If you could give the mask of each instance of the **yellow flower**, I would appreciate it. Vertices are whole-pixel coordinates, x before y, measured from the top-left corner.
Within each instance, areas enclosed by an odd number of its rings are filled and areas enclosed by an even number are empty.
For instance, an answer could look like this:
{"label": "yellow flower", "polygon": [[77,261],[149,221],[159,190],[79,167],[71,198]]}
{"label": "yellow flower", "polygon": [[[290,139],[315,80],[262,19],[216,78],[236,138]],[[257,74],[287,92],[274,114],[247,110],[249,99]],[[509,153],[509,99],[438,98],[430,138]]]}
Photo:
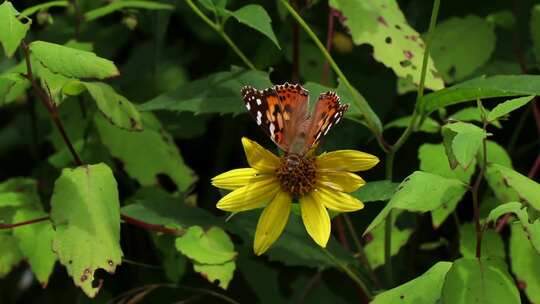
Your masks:
{"label": "yellow flower", "polygon": [[363,152],[352,150],[343,150],[325,153],[316,157],[309,153],[305,156],[290,154],[280,158],[253,141],[246,138],[241,138],[250,168],[235,169],[216,176],[212,180],[212,184],[217,187],[233,191],[223,197],[217,204],[217,208],[225,211],[236,212],[245,211],[265,206],[257,225],[253,247],[255,254],[261,255],[278,239],[286,225],[289,217],[293,197],[299,200],[302,219],[307,232],[318,245],[325,247],[329,239],[331,227],[328,209],[340,212],[349,212],[363,209],[363,203],[347,193],[354,191],[365,184],[364,180],[353,172],[367,170],[376,165],[379,161],[377,157]]}

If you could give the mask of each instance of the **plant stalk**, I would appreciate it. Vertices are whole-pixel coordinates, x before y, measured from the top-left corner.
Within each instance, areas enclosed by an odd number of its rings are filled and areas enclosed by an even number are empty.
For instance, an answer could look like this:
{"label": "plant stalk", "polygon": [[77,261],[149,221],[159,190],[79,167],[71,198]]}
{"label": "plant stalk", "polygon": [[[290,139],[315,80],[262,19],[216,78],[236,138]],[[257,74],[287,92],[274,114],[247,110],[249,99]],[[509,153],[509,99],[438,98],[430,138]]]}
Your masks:
{"label": "plant stalk", "polygon": [[373,295],[362,280],[354,272],[348,265],[339,260],[325,248],[321,248],[322,251],[326,253],[326,254],[334,263],[339,268],[352,280],[356,283],[358,287],[362,290],[368,299],[372,299]]}

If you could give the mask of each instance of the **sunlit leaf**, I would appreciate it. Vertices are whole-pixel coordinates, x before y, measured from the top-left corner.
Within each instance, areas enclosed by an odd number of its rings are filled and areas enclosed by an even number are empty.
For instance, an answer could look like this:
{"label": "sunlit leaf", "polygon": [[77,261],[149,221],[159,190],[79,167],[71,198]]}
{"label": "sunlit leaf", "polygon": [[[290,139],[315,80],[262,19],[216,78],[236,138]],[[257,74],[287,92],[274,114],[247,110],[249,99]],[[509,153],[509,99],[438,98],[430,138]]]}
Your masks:
{"label": "sunlit leaf", "polygon": [[15,266],[24,259],[24,257],[19,248],[17,240],[10,234],[2,231],[0,234],[0,244],[2,244],[2,250],[0,254],[0,278],[5,277],[12,269]]}
{"label": "sunlit leaf", "polygon": [[280,48],[278,41],[272,29],[271,24],[271,18],[263,7],[259,5],[253,4],[249,4],[237,10],[230,12],[232,16],[242,23],[258,31],[263,34],[271,40],[276,46],[276,47]]}
{"label": "sunlit leaf", "polygon": [[51,199],[51,216],[55,229],[53,248],[61,263],[66,267],[76,286],[80,287],[89,297],[94,297],[102,286],[102,280],[94,277],[96,270],[101,269],[113,273],[121,262],[123,254],[120,245],[120,210],[117,183],[110,168],[103,164],[80,166],[74,169],[64,169],[55,183],[53,195]]}
{"label": "sunlit leaf", "polygon": [[[373,54],[374,58],[393,70],[397,76],[406,78],[410,77],[415,84],[420,84],[420,73],[425,46],[424,42],[416,30],[411,27],[400,9],[397,2],[374,0],[365,1],[361,0],[330,0],[329,5],[341,12],[345,18],[344,22],[350,31],[354,43],[359,45],[368,43],[373,46]],[[428,63],[425,84],[427,88],[437,90],[444,87],[443,81],[436,71],[431,58]]]}
{"label": "sunlit leaf", "polygon": [[226,290],[228,286],[233,277],[234,272],[236,268],[236,262],[230,261],[223,264],[199,264],[195,263],[193,266],[195,271],[202,274],[209,282],[213,282],[218,281],[218,286]]}
{"label": "sunlit leaf", "polygon": [[176,248],[185,255],[198,263],[205,264],[222,264],[232,260],[237,254],[234,250],[234,246],[227,234],[220,228],[212,227],[206,231],[200,226],[192,226],[181,236],[176,239]]}
{"label": "sunlit leaf", "polygon": [[487,135],[484,130],[470,123],[457,122],[446,124],[442,129],[443,141],[446,153],[448,157],[450,166],[451,168],[455,168],[459,164],[462,168],[467,169],[473,164],[478,151],[481,147],[483,141]]}
{"label": "sunlit leaf", "polygon": [[0,106],[11,103],[16,99],[12,97],[12,93],[16,91],[22,87],[26,88],[27,80],[19,74],[13,73],[6,74],[0,75]]}
{"label": "sunlit leaf", "polygon": [[[495,163],[501,165],[505,167],[512,168],[512,161],[507,151],[502,146],[497,143],[493,141],[487,140],[486,145],[487,163]],[[479,149],[477,157],[477,161],[479,162],[483,161],[484,156],[483,155],[483,149]]]}
{"label": "sunlit leaf", "polygon": [[[504,244],[500,235],[493,230],[487,229],[482,232],[481,253],[483,257],[487,256],[496,257],[503,259],[505,258],[505,251]],[[474,258],[476,255],[476,233],[474,224],[470,223],[465,223],[460,228],[459,234],[460,238],[459,249],[462,256],[466,258]]]}
{"label": "sunlit leaf", "polygon": [[512,225],[511,230],[510,245],[509,243],[511,269],[517,279],[519,285],[521,286],[531,303],[536,303],[540,302],[540,253],[533,248],[527,238],[527,234],[517,225]]}
{"label": "sunlit leaf", "polygon": [[494,163],[490,163],[487,167],[485,175],[489,185],[499,199],[504,203],[512,201],[519,201],[529,205],[535,209],[540,211],[540,184],[517,172],[507,167]]}
{"label": "sunlit leaf", "polygon": [[473,303],[485,304],[492,303],[521,303],[518,291],[511,277],[508,273],[507,268],[503,260],[495,257],[482,257],[481,259],[473,258],[462,258],[455,261],[446,276],[442,290],[442,303],[466,304]]}
{"label": "sunlit leaf", "polygon": [[389,180],[381,180],[379,181],[370,181],[356,191],[351,194],[363,202],[384,201],[390,199],[395,192],[399,184],[392,182]]}
{"label": "sunlit leaf", "polygon": [[492,110],[487,116],[487,121],[494,121],[523,106],[530,102],[535,96],[526,96],[519,98],[511,99],[499,104],[494,108]]}
{"label": "sunlit leaf", "polygon": [[452,266],[452,263],[448,262],[438,262],[423,274],[410,281],[392,289],[383,292],[377,295],[371,303],[376,304],[398,303],[423,304],[430,304],[440,302],[442,288],[446,274]]}
{"label": "sunlit leaf", "polygon": [[27,23],[23,23],[16,17],[20,14],[18,12],[9,1],[4,1],[0,6],[0,30],[0,44],[2,44],[5,54],[9,57],[13,56],[19,45],[26,35],[27,32],[30,27],[31,21],[32,20],[28,20]]}

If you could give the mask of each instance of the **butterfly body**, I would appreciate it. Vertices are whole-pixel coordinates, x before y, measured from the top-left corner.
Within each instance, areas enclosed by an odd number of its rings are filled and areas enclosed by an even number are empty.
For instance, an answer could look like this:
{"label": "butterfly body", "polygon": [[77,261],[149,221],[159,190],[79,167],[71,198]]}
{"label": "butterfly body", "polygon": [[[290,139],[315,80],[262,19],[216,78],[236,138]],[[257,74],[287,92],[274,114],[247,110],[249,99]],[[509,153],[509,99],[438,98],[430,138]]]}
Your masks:
{"label": "butterfly body", "polygon": [[321,93],[314,108],[313,113],[309,114],[308,109],[309,92],[298,84],[285,83],[261,90],[248,86],[243,87],[241,92],[247,109],[256,122],[279,147],[288,154],[304,155],[318,144],[321,139],[334,125],[338,123],[348,108],[348,104],[341,104],[338,96],[333,92]]}

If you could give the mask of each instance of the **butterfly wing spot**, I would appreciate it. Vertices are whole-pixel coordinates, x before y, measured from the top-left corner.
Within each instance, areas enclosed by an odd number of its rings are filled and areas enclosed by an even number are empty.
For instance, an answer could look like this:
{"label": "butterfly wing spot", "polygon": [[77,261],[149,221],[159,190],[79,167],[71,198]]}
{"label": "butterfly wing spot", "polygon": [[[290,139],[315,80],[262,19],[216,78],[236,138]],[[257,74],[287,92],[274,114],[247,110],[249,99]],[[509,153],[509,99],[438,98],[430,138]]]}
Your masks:
{"label": "butterfly wing spot", "polygon": [[259,111],[257,111],[257,115],[256,119],[257,119],[256,121],[259,126],[262,124],[262,119],[261,121],[262,115],[263,114]]}
{"label": "butterfly wing spot", "polygon": [[246,107],[248,111],[251,110],[251,106],[249,102],[246,102]]}
{"label": "butterfly wing spot", "polygon": [[256,99],[257,105],[261,105],[261,99],[258,98]]}
{"label": "butterfly wing spot", "polygon": [[275,127],[274,123],[270,123],[270,127],[269,128],[271,136],[271,139],[274,140],[275,140]]}

